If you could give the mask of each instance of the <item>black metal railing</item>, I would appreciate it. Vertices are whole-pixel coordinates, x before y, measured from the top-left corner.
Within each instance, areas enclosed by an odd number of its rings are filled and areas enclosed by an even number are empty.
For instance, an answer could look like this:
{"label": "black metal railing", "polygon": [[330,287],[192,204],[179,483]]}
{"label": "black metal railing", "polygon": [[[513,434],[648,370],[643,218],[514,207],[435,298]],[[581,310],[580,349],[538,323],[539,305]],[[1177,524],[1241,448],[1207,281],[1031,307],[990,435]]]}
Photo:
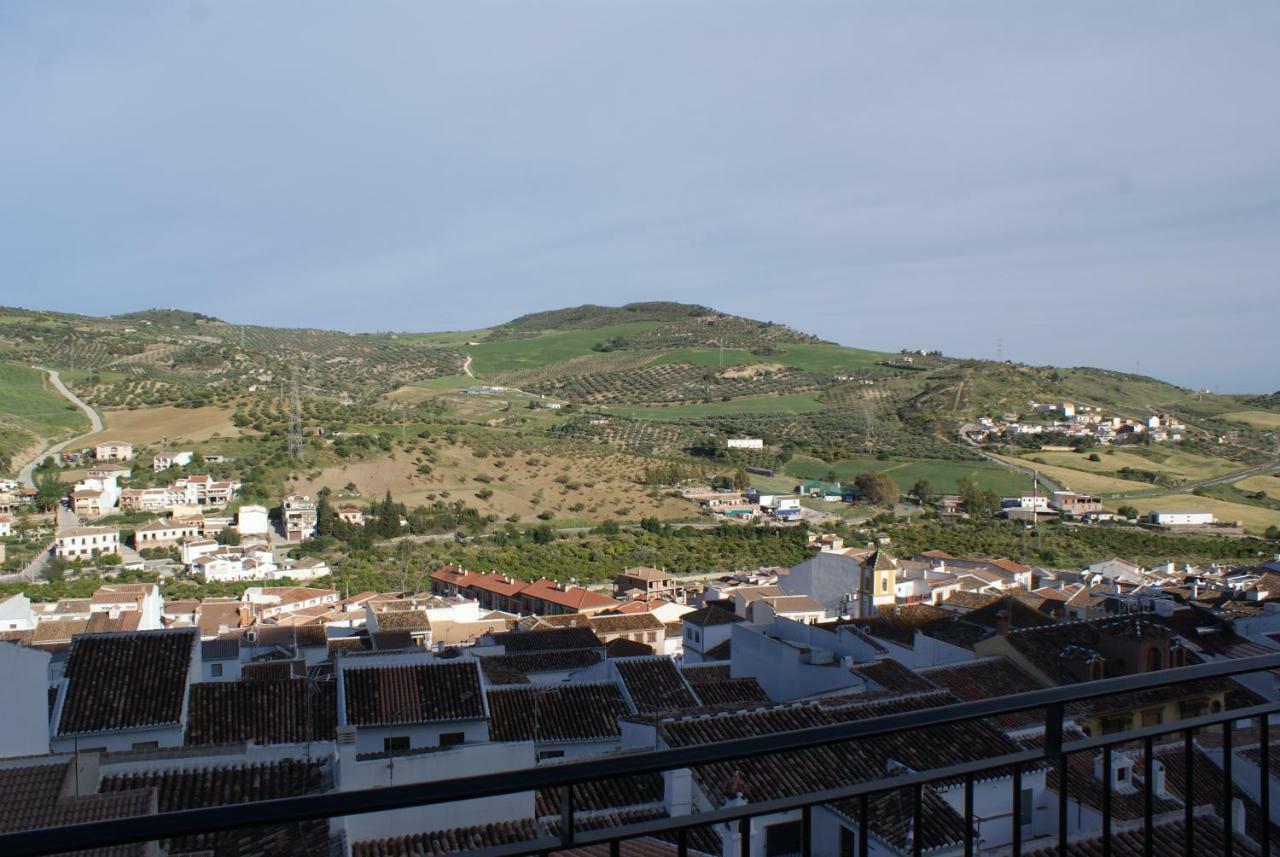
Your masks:
{"label": "black metal railing", "polygon": [[[0,834],[0,854],[10,857],[48,854],[265,825],[323,819],[549,789],[560,795],[558,835],[469,851],[470,857],[503,857],[520,854],[549,854],[565,848],[607,844],[615,856],[624,840],[657,835],[675,839],[680,857],[687,855],[690,829],[712,824],[739,825],[743,857],[750,856],[751,819],[787,812],[801,812],[801,854],[812,853],[812,808],[839,801],[857,803],[856,854],[868,855],[869,801],[878,795],[910,788],[912,795],[912,853],[921,854],[924,826],[923,788],[939,782],[964,782],[964,855],[975,854],[974,785],[985,772],[1008,771],[1011,778],[1012,854],[1021,855],[1023,825],[1021,795],[1023,770],[1031,766],[1058,766],[1057,851],[1068,855],[1069,758],[1073,753],[1103,753],[1102,853],[1112,853],[1112,751],[1118,746],[1140,742],[1144,749],[1143,830],[1151,831],[1153,820],[1153,752],[1156,737],[1183,734],[1186,855],[1198,854],[1194,817],[1195,733],[1212,727],[1221,728],[1223,751],[1222,840],[1216,852],[1231,857],[1235,846],[1231,818],[1234,793],[1231,765],[1233,724],[1256,719],[1262,748],[1259,759],[1261,823],[1259,843],[1263,854],[1271,854],[1270,816],[1269,717],[1280,711],[1280,702],[1268,702],[1123,732],[1063,741],[1067,706],[1107,696],[1280,668],[1280,653],[1078,684],[805,729],[671,749],[661,749],[493,774],[186,810]],[[576,824],[572,785],[772,755],[814,747],[1032,710],[1045,711],[1043,746],[925,771],[913,771],[829,789],[600,829],[581,830]],[[1151,836],[1146,837],[1146,854],[1151,854]]]}

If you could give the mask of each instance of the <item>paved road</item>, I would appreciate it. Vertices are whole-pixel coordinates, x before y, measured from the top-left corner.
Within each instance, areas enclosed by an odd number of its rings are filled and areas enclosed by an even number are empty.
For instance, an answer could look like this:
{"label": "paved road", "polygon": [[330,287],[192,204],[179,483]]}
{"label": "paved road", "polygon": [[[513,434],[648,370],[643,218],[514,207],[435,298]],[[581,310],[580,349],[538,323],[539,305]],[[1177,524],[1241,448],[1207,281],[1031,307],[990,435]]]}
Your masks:
{"label": "paved road", "polygon": [[22,468],[19,473],[19,481],[29,487],[34,487],[33,472],[35,466],[49,456],[57,454],[71,444],[83,437],[103,430],[103,423],[96,411],[80,399],[64,385],[57,370],[43,369],[48,373],[49,379],[56,390],[84,413],[90,420],[91,428],[89,432],[52,445],[43,450]]}

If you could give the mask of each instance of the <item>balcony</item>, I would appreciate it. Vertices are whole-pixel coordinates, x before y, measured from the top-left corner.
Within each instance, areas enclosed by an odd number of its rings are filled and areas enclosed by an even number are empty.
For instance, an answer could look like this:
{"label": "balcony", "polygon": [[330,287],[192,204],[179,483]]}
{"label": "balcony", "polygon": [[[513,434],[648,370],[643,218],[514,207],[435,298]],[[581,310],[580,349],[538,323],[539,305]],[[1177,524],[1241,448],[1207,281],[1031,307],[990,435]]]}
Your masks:
{"label": "balcony", "polygon": [[[0,855],[39,855],[139,842],[185,840],[211,832],[448,805],[527,793],[552,794],[559,803],[555,819],[517,840],[459,852],[487,857],[535,854],[707,853],[705,831],[715,830],[722,854],[759,855],[988,854],[1011,855],[1249,855],[1273,853],[1270,719],[1280,708],[1280,702],[1265,702],[1092,737],[1070,727],[1072,706],[1099,698],[1280,669],[1279,654],[1211,663],[1059,687],[991,699],[910,710],[807,728],[648,750],[507,772],[102,820],[68,826],[0,834]],[[761,759],[780,770],[803,754],[895,737],[906,739],[962,724],[1008,722],[1011,714],[1044,725],[1027,731],[1017,750],[956,763],[937,746],[936,758],[949,763],[925,770],[905,765],[848,772],[839,786],[830,777],[811,790],[789,788],[752,800],[731,780],[722,799],[709,808],[688,802],[685,811],[637,821],[614,820],[607,825],[578,803],[576,786],[607,779],[664,775],[668,790],[691,771],[740,770]],[[1242,789],[1256,797],[1252,824],[1242,813]],[[1001,811],[991,811],[990,789],[1005,789]],[[1258,751],[1234,752],[1245,732]],[[405,847],[375,853],[443,853]],[[1023,786],[1034,781],[1048,785],[1039,794]],[[938,797],[944,787],[954,799],[950,804]],[[654,847],[633,851],[635,840]]]}

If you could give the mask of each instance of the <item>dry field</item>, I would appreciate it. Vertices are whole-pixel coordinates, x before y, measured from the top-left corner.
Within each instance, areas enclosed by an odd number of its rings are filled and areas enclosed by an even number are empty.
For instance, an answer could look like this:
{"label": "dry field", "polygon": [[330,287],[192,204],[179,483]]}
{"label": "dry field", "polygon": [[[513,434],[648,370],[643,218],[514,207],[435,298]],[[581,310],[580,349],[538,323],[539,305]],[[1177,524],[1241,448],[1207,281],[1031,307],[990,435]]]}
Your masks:
{"label": "dry field", "polygon": [[[643,459],[604,450],[552,457],[536,452],[516,452],[505,458],[494,454],[478,459],[468,447],[439,444],[433,447],[437,458],[429,475],[418,474],[417,468],[424,459],[419,452],[407,453],[399,449],[385,458],[326,468],[317,474],[306,474],[289,484],[292,490],[313,494],[326,485],[338,495],[351,482],[365,501],[381,497],[388,489],[396,499],[412,506],[438,499],[450,502],[459,500],[486,513],[492,513],[504,518],[515,514],[525,521],[535,521],[539,513],[550,510],[559,518],[602,519],[612,517],[635,519],[642,517],[689,518],[697,511],[689,504],[668,496],[649,497],[649,489],[634,481],[644,468]],[[493,495],[485,499],[475,496],[486,489]],[[487,478],[488,482],[477,481],[476,476]]]}
{"label": "dry field", "polygon": [[[1043,458],[1049,465],[1091,473],[1102,474],[1117,471],[1125,467],[1185,477],[1189,482],[1196,482],[1241,470],[1244,466],[1224,459],[1205,456],[1170,447],[1156,450],[1156,457],[1148,457],[1131,450],[1119,449],[1112,451],[1099,449],[1089,451],[1097,454],[1102,461],[1094,462],[1088,459],[1089,452],[1082,454],[1074,452],[1054,451],[1036,451],[1025,454],[1024,459]],[[1027,466],[1038,466],[1032,462]]]}
{"label": "dry field", "polygon": [[242,431],[232,424],[233,410],[210,406],[192,409],[165,407],[131,410],[103,411],[104,432],[86,438],[86,446],[101,440],[126,440],[136,445],[157,444],[167,437],[171,441],[205,441],[216,435],[222,437],[239,437]]}
{"label": "dry field", "polygon": [[1270,474],[1252,476],[1234,483],[1235,487],[1248,492],[1255,492],[1260,491],[1275,499],[1280,500],[1280,475]]}
{"label": "dry field", "polygon": [[1027,468],[1033,468],[1046,477],[1067,490],[1093,494],[1109,494],[1136,491],[1151,490],[1152,486],[1147,483],[1120,479],[1059,466],[1035,463],[1028,460],[1001,458]]}
{"label": "dry field", "polygon": [[1280,511],[1255,506],[1233,503],[1209,497],[1203,497],[1187,493],[1177,493],[1147,497],[1110,500],[1105,502],[1106,507],[1113,510],[1122,505],[1130,505],[1138,509],[1140,513],[1145,514],[1153,510],[1172,511],[1208,511],[1213,513],[1219,521],[1231,522],[1240,521],[1250,532],[1261,532],[1274,525],[1280,525]]}

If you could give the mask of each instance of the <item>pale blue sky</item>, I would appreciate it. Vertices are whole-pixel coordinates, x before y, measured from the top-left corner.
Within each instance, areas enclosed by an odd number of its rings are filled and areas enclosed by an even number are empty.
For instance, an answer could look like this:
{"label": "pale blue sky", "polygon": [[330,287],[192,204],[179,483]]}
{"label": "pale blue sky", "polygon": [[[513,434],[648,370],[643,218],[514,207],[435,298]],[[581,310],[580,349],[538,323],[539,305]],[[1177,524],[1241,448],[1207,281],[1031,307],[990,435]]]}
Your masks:
{"label": "pale blue sky", "polygon": [[1143,370],[1187,385],[1256,391],[1280,389],[1280,361],[1272,355],[1280,297],[1280,5],[1264,0],[1227,3],[893,2],[422,2],[8,2],[0,5],[0,303],[106,314],[153,306],[187,307],[239,322],[362,330],[472,328],[552,306],[676,299],[790,324],[849,345],[936,347],[953,354],[993,357],[1000,338],[1007,356],[1030,362]]}

